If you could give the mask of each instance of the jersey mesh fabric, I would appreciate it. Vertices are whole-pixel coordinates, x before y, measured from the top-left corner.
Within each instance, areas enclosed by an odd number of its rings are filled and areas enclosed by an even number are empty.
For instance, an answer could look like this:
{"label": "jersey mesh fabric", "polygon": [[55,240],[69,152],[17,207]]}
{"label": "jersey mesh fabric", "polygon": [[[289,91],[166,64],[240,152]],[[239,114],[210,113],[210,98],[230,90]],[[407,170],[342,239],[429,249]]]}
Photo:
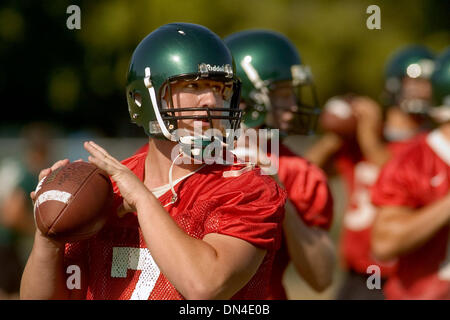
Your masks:
{"label": "jersey mesh fabric", "polygon": [[[260,175],[259,169],[248,171],[237,177],[227,178],[223,177],[223,171],[242,169],[240,165],[232,166],[210,165],[204,167],[197,173],[185,179],[174,187],[179,197],[178,201],[165,207],[177,225],[193,238],[201,239],[209,233],[217,233],[239,238],[267,251],[265,258],[255,274],[246,285],[233,296],[234,299],[265,299],[268,295],[268,285],[275,252],[280,245],[281,231],[281,222],[284,215],[285,191],[278,187],[270,177]],[[160,270],[147,247],[135,213],[130,213],[119,219],[113,211],[106,225],[95,237],[83,242],[66,245],[65,263],[75,263],[84,267],[82,271],[87,274],[85,286],[86,299],[183,299],[183,297]],[[141,153],[123,162],[142,180],[144,176],[145,153]],[[168,191],[158,199],[163,206],[171,202],[172,192]],[[115,185],[115,209],[121,203],[122,199]]]}

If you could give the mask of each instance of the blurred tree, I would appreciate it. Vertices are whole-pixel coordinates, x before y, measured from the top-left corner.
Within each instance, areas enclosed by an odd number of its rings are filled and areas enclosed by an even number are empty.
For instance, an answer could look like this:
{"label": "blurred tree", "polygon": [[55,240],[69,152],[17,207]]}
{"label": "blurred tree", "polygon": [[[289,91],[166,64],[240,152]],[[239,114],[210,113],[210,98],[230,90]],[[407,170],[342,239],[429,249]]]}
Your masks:
{"label": "blurred tree", "polygon": [[[61,124],[68,131],[94,128],[109,136],[142,136],[142,131],[129,122],[124,90],[126,72],[132,52],[141,39],[151,31],[166,23],[180,21],[205,25],[222,37],[239,30],[253,28],[265,28],[277,30],[291,38],[298,47],[305,63],[311,67],[317,84],[320,101],[324,101],[330,96],[348,91],[356,92],[377,98],[381,90],[384,64],[390,53],[399,46],[413,42],[423,43],[438,51],[449,45],[450,29],[448,15],[450,3],[445,0],[358,1],[354,0],[337,1],[325,0],[219,0],[215,1],[201,0],[179,1],[153,0],[111,0],[91,1],[83,0],[39,1],[25,0],[19,1],[7,0],[0,3],[0,91],[3,109],[0,126],[20,125],[33,120],[46,120]],[[381,30],[367,30],[366,25],[366,7],[375,3],[381,8]],[[81,30],[68,30],[66,8],[73,3],[81,8]]]}

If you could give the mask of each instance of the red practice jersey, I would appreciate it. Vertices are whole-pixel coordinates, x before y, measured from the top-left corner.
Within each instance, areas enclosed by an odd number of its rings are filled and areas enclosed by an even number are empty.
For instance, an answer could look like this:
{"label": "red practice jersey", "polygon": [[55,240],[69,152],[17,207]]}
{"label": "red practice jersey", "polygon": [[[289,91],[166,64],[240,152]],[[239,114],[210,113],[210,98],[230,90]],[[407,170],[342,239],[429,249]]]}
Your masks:
{"label": "red practice jersey", "polygon": [[[447,195],[449,191],[450,181],[450,143],[436,130],[422,137],[407,150],[397,157],[391,160],[383,169],[372,191],[372,201],[377,206],[403,206],[418,209],[428,205]],[[450,299],[450,272],[449,225],[443,227],[434,234],[430,240],[416,249],[399,257],[397,267],[393,274],[389,277],[384,288],[385,294],[388,299]]]}
{"label": "red practice jersey", "polygon": [[[280,144],[279,153],[279,160],[278,177],[286,189],[289,199],[296,209],[299,216],[306,225],[322,228],[328,230],[331,226],[333,214],[333,201],[332,196],[327,184],[327,180],[325,175],[321,169],[294,153],[282,144]],[[287,298],[282,282],[283,276],[290,260],[287,247],[284,236],[283,235],[280,249],[277,251],[271,279],[271,286],[270,299],[278,300]]]}
{"label": "red practice jersey", "polygon": [[[275,252],[279,248],[281,239],[281,222],[284,216],[284,208],[286,193],[269,177],[260,175],[260,169],[241,165],[228,166],[207,164],[194,174],[177,183],[174,188],[178,195],[178,201],[171,203],[172,193],[170,189],[158,199],[179,227],[192,237],[199,239],[210,233],[217,233],[242,239],[259,248],[267,250],[265,257],[258,270],[248,283],[234,295],[232,299],[265,299],[268,295],[269,280]],[[83,283],[87,289],[86,299],[183,299],[183,297],[162,273],[146,245],[138,221],[136,213],[130,213],[121,218],[116,215],[117,206],[123,202],[116,185],[114,185],[115,204],[106,226],[95,236],[88,240],[66,245],[65,264],[69,265],[74,264],[80,266],[82,274],[87,275]],[[143,181],[146,152],[135,155],[122,162]]]}
{"label": "red practice jersey", "polygon": [[[364,159],[358,150],[351,150],[344,148],[339,154],[337,160],[337,167],[347,186],[349,202],[347,210],[344,215],[340,239],[339,251],[346,268],[365,275],[369,266],[376,265],[380,267],[382,277],[386,278],[392,273],[396,265],[396,261],[382,262],[375,259],[371,252],[371,232],[376,213],[376,209],[371,200],[371,190],[378,177],[379,172],[379,168],[375,165]],[[414,139],[402,142],[392,142],[387,145],[393,157],[405,150],[418,138],[412,138]]]}

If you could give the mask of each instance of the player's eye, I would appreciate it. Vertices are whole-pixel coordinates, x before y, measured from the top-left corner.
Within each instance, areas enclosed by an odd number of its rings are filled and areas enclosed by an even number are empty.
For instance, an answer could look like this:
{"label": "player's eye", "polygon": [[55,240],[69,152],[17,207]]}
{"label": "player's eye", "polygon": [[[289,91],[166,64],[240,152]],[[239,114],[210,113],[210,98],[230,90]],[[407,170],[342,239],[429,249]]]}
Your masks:
{"label": "player's eye", "polygon": [[222,96],[223,94],[223,99],[225,100],[229,100],[231,97],[233,92],[233,88],[232,85],[225,85],[223,89]]}
{"label": "player's eye", "polygon": [[221,93],[222,91],[223,86],[221,85],[214,85],[213,87],[212,85],[212,90],[217,93]]}

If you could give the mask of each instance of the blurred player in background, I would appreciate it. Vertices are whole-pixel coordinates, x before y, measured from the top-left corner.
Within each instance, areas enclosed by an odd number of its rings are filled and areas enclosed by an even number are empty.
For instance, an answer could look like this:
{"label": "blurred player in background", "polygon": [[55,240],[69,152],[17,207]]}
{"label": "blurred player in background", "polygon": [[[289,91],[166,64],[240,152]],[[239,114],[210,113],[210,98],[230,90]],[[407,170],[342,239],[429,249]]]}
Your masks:
{"label": "blurred player in background", "polygon": [[[268,294],[269,280],[275,252],[279,246],[286,194],[271,178],[260,175],[260,170],[247,165],[192,163],[192,155],[205,154],[208,146],[214,142],[225,143],[219,140],[218,133],[208,136],[203,132],[213,128],[221,132],[225,129],[238,129],[241,116],[239,105],[240,82],[236,76],[232,55],[221,39],[207,28],[195,24],[175,23],[162,26],[147,36],[137,47],[132,57],[128,74],[127,95],[130,117],[150,136],[148,152],[140,153],[120,163],[94,142],[85,142],[85,148],[91,155],[88,159],[100,168],[106,170],[114,181],[115,209],[105,227],[95,236],[89,240],[66,245],[49,240],[37,231],[33,250],[22,278],[20,297],[38,299],[60,298],[97,299],[266,299]],[[65,267],[72,264],[80,266],[82,278],[81,290],[67,290]],[[69,161],[64,160],[41,172],[41,178]],[[195,132],[194,126],[200,124],[200,134]],[[177,159],[190,160],[180,164]]]}
{"label": "blurred player in background", "polygon": [[339,173],[344,179],[349,197],[348,208],[344,215],[340,240],[340,255],[347,271],[346,277],[336,299],[384,299],[383,290],[369,290],[367,286],[368,267],[375,265],[380,267],[382,279],[386,279],[395,268],[395,260],[382,262],[374,258],[370,247],[371,230],[376,211],[370,200],[370,191],[378,176],[379,170],[389,159],[404,150],[412,139],[422,130],[426,121],[425,113],[431,102],[431,85],[429,80],[433,66],[433,55],[427,48],[420,46],[408,46],[395,52],[387,62],[385,76],[385,93],[387,104],[384,124],[381,107],[371,98],[353,95],[334,97],[327,102],[321,123],[325,133],[321,139],[307,151],[306,158],[323,167],[332,159]]}
{"label": "blurred player in background", "polygon": [[51,129],[49,126],[43,123],[34,123],[24,127],[22,135],[24,142],[24,154],[23,159],[18,160],[19,172],[16,186],[9,195],[3,202],[4,204],[2,212],[2,221],[5,226],[23,234],[34,234],[35,229],[33,217],[33,210],[32,203],[29,198],[29,194],[33,191],[38,181],[38,176],[41,169],[48,166],[51,161],[50,147]]}
{"label": "blurred player in background", "polygon": [[0,300],[3,292],[5,297],[18,298],[20,282],[20,277],[24,267],[26,259],[31,249],[31,240],[35,230],[32,204],[29,195],[34,189],[38,181],[38,174],[41,169],[48,166],[51,160],[50,149],[50,139],[51,131],[49,126],[43,123],[31,123],[23,128],[21,135],[24,141],[22,158],[7,158],[2,160],[0,167],[0,178],[2,185],[0,193]]}
{"label": "blurred player in background", "polygon": [[434,106],[428,109],[429,114],[440,126],[411,144],[408,149],[388,162],[381,172],[372,192],[372,201],[379,209],[373,226],[372,239],[373,252],[381,260],[398,259],[398,266],[386,283],[384,289],[387,299],[450,299],[450,247],[449,243],[450,199],[449,189],[450,181],[450,48],[436,60],[435,69],[431,78],[434,101]]}
{"label": "blurred player in background", "polygon": [[[248,30],[229,35],[225,40],[235,59],[237,67],[237,73],[243,83],[241,107],[245,110],[242,123],[244,130],[267,128],[279,129],[281,138],[291,134],[302,134],[310,132],[316,121],[318,110],[317,99],[313,99],[314,104],[307,105],[300,94],[310,89],[309,94],[315,98],[314,84],[308,67],[302,64],[298,51],[287,37],[275,32],[263,30]],[[275,178],[287,191],[289,200],[283,225],[283,240],[282,245],[276,256],[271,282],[271,299],[288,299],[282,283],[284,273],[290,260],[294,263],[296,270],[312,288],[319,292],[331,285],[335,260],[334,247],[328,234],[332,219],[333,203],[325,175],[321,170],[293,152],[280,142],[279,155],[271,152],[270,148],[271,144],[267,142],[269,159],[278,162],[278,172]],[[238,143],[238,149],[234,152],[245,161],[256,154],[256,160],[266,155],[257,147]]]}

